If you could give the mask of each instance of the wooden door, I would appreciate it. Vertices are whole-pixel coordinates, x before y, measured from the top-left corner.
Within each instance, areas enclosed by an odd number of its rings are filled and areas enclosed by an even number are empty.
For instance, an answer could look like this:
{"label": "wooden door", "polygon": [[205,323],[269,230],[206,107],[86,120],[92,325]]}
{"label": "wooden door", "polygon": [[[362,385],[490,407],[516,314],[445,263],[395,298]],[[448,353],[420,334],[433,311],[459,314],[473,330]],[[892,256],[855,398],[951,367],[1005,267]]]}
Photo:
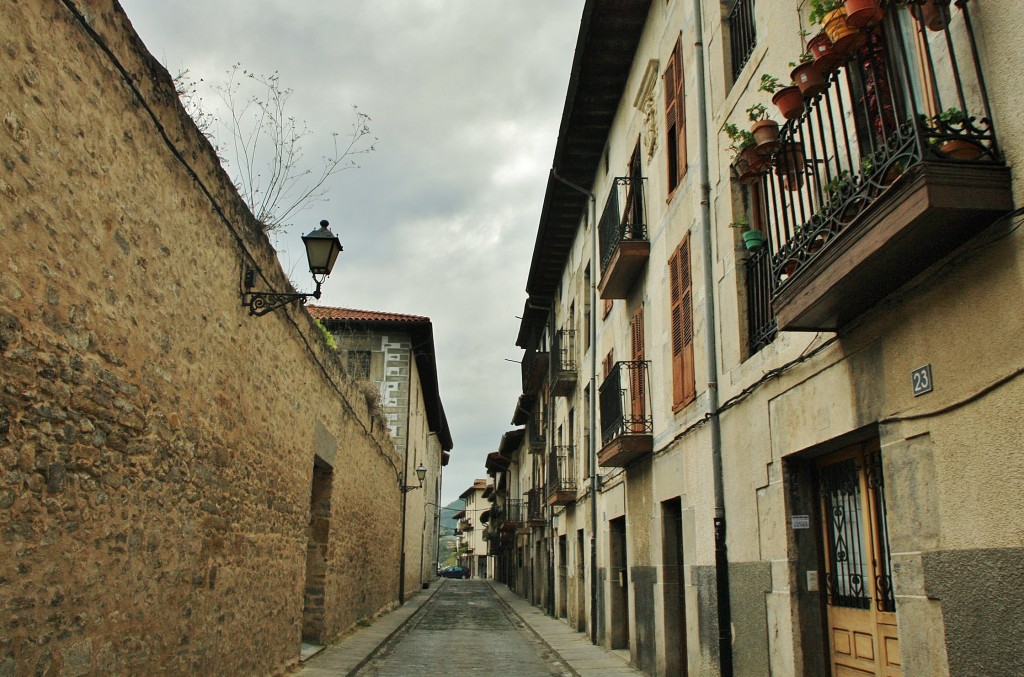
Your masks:
{"label": "wooden door", "polygon": [[833,677],[901,677],[895,602],[893,593],[881,462],[877,440],[851,447],[821,461],[818,470],[826,569],[828,636]]}

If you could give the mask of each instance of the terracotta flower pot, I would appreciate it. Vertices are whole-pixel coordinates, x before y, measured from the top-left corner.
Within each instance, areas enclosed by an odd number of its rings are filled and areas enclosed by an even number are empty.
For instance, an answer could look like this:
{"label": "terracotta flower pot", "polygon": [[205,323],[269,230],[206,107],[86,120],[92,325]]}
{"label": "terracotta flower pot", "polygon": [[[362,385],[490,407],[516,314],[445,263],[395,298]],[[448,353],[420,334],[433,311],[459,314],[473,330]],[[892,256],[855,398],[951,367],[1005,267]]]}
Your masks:
{"label": "terracotta flower pot", "polygon": [[826,33],[833,44],[833,49],[845,59],[845,56],[858,49],[866,43],[866,36],[855,28],[849,25],[846,19],[845,7],[841,7],[825,15],[822,22]]}
{"label": "terracotta flower pot", "polygon": [[776,156],[776,173],[783,178],[783,184],[788,191],[797,191],[803,186],[806,172],[805,155],[801,147],[793,144],[789,144],[782,147]]}
{"label": "terracotta flower pot", "polygon": [[776,91],[772,98],[773,104],[777,106],[783,117],[788,120],[797,118],[802,114],[804,107],[804,97],[800,89],[795,86],[788,86]]}
{"label": "terracotta flower pot", "polygon": [[833,72],[843,63],[844,57],[835,51],[831,40],[824,29],[808,42],[808,49],[814,57],[816,65],[818,64],[820,72],[824,75]]}
{"label": "terracotta flower pot", "polygon": [[950,158],[960,160],[976,160],[981,157],[984,152],[984,148],[970,141],[955,139],[941,142],[938,146],[938,150],[944,155]]}
{"label": "terracotta flower pot", "polygon": [[751,131],[754,137],[757,152],[763,156],[769,156],[775,153],[780,147],[779,138],[779,124],[773,120],[762,120],[754,123],[751,127]]}
{"label": "terracotta flower pot", "polygon": [[881,20],[884,15],[884,10],[881,8],[878,0],[845,0],[845,6],[847,17],[847,23],[854,28],[864,28],[876,25]]}
{"label": "terracotta flower pot", "polygon": [[941,0],[926,0],[924,4],[920,5],[921,18],[926,27],[930,30],[936,32],[944,30],[949,25],[950,17],[949,2]]}
{"label": "terracotta flower pot", "polygon": [[744,185],[751,185],[757,183],[767,171],[768,167],[766,160],[757,150],[756,146],[751,145],[743,148],[737,156],[733,164],[738,176],[738,181]]}
{"label": "terracotta flower pot", "polygon": [[826,86],[825,82],[816,62],[812,61],[811,62],[801,63],[792,70],[791,77],[805,98],[809,99],[814,97],[821,93],[825,90]]}

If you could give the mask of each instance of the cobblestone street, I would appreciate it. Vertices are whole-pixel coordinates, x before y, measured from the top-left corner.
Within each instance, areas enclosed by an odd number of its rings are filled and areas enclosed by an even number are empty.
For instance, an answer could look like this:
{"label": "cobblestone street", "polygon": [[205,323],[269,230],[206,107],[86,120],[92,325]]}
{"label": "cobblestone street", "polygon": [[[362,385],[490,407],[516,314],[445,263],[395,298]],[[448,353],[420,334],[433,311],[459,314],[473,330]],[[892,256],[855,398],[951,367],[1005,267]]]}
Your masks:
{"label": "cobblestone street", "polygon": [[530,676],[570,675],[571,671],[498,597],[487,583],[480,581],[449,580],[410,621],[358,674],[377,677],[405,677],[411,675],[437,675],[462,673],[506,675],[512,665],[517,675]]}

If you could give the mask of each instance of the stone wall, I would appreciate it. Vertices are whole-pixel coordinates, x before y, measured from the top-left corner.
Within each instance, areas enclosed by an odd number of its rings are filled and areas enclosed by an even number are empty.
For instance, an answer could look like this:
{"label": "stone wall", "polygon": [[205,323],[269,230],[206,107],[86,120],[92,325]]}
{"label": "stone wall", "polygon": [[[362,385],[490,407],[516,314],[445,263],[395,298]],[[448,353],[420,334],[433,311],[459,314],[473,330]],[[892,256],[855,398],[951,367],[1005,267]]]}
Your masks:
{"label": "stone wall", "polygon": [[0,50],[0,374],[0,675],[186,674],[279,674],[297,661],[301,633],[314,458],[332,468],[328,530],[322,635],[326,639],[395,602],[397,596],[400,522],[399,460],[384,425],[371,415],[302,307],[294,306],[257,319],[239,304],[243,268],[257,268],[257,289],[288,289],[274,252],[217,162],[215,154],[179,106],[169,75],[145,50],[116,2],[39,2],[0,4]]}

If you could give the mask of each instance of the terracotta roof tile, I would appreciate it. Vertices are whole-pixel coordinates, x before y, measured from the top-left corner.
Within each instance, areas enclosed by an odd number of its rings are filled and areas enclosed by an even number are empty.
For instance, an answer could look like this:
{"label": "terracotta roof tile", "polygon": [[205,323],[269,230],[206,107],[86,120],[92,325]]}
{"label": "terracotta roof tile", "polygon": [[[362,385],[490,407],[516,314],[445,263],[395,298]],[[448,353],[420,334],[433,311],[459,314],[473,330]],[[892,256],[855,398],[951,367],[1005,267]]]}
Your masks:
{"label": "terracotta roof tile", "polygon": [[375,322],[430,322],[430,318],[425,316],[353,309],[341,308],[313,305],[307,305],[306,307],[313,318],[323,320]]}

